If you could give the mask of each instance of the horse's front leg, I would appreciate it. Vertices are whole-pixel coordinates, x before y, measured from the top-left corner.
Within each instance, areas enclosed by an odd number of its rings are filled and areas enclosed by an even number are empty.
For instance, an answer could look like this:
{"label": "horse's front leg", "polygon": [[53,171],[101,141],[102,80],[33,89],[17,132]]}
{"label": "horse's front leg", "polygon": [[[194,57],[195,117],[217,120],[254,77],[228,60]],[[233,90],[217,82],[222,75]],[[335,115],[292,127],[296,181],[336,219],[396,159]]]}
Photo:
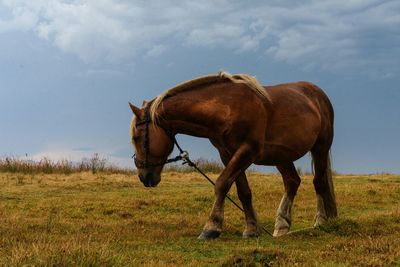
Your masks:
{"label": "horse's front leg", "polygon": [[219,237],[222,230],[222,227],[224,215],[224,203],[225,197],[232,185],[232,184],[239,175],[247,169],[254,160],[256,155],[253,152],[250,145],[243,145],[236,151],[217,180],[216,181],[214,189],[215,189],[215,200],[213,208],[208,220],[203,229],[203,231],[198,238],[201,239],[213,239]]}
{"label": "horse's front leg", "polygon": [[242,172],[236,180],[235,182],[238,196],[242,204],[244,210],[246,223],[246,228],[243,233],[243,237],[245,238],[258,237],[258,226],[256,213],[253,207],[252,200],[252,193],[247,180],[245,172]]}

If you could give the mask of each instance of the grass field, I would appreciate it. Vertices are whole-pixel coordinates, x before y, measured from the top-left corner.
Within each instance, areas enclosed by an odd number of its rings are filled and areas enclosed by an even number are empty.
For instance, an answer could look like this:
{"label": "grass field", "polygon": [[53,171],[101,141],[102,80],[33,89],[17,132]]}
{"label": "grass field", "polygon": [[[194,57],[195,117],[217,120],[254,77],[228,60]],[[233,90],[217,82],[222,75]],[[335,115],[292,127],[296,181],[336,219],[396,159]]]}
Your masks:
{"label": "grass field", "polygon": [[[400,266],[400,175],[371,175],[365,176],[351,175],[335,177],[336,192],[339,209],[339,219],[331,221],[323,228],[300,231],[280,238],[272,238],[264,234],[255,239],[242,239],[241,234],[244,228],[243,214],[227,201],[223,235],[219,239],[211,241],[198,241],[197,236],[201,231],[213,203],[213,191],[210,185],[196,173],[185,173],[169,172],[164,174],[161,184],[155,188],[144,188],[133,175],[82,172],[67,174],[40,174],[0,173],[0,266],[219,266],[360,266]],[[276,209],[283,193],[283,186],[279,176],[250,173],[249,179],[254,195],[255,206],[261,223],[272,231]],[[315,198],[311,177],[305,176],[296,198],[292,230],[312,226],[315,209]]]}

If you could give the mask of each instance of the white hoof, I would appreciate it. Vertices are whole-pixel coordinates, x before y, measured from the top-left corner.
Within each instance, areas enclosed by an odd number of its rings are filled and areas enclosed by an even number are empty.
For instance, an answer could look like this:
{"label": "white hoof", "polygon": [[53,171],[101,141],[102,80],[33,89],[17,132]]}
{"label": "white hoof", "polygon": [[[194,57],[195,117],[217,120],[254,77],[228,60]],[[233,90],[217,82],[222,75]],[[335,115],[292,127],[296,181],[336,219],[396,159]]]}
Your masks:
{"label": "white hoof", "polygon": [[289,228],[283,228],[279,229],[275,229],[273,235],[275,237],[279,237],[285,235],[289,232]]}
{"label": "white hoof", "polygon": [[326,223],[327,221],[327,220],[326,216],[320,215],[322,214],[317,214],[315,218],[315,222],[314,227],[318,227]]}

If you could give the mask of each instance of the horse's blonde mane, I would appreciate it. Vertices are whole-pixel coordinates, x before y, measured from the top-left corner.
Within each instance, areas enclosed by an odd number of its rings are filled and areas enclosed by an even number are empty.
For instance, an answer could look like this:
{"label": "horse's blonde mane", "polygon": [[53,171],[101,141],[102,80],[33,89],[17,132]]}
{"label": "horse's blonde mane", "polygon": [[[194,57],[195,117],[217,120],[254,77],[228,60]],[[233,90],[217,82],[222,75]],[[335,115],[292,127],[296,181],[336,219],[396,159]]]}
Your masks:
{"label": "horse's blonde mane", "polygon": [[157,110],[165,98],[178,94],[180,92],[186,91],[196,86],[197,86],[229,80],[234,83],[241,83],[246,85],[262,97],[270,101],[270,97],[263,87],[254,76],[252,76],[245,74],[235,74],[233,75],[224,71],[220,71],[218,74],[199,77],[192,80],[181,83],[174,87],[166,91],[155,98],[151,103],[150,110],[150,114],[152,121],[155,121],[157,116]]}

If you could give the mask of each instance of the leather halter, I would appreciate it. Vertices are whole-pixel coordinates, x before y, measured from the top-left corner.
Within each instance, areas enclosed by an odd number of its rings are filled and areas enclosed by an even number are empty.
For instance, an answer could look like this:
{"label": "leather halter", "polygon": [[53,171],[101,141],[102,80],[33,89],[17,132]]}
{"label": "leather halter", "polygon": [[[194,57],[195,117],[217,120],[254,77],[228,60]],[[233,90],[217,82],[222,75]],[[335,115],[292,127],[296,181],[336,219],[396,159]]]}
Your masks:
{"label": "leather halter", "polygon": [[145,125],[145,130],[143,143],[144,155],[144,161],[137,158],[135,153],[132,157],[134,158],[134,162],[137,168],[143,168],[161,166],[170,163],[175,162],[180,160],[184,160],[188,157],[188,153],[185,151],[183,151],[177,142],[175,136],[168,135],[174,142],[181,154],[173,158],[167,159],[166,161],[154,162],[149,162],[148,158],[150,145],[149,132],[149,125],[152,121],[149,113],[149,109],[145,108],[144,112],[144,116],[142,120],[137,121],[135,127],[142,126],[140,125]]}

